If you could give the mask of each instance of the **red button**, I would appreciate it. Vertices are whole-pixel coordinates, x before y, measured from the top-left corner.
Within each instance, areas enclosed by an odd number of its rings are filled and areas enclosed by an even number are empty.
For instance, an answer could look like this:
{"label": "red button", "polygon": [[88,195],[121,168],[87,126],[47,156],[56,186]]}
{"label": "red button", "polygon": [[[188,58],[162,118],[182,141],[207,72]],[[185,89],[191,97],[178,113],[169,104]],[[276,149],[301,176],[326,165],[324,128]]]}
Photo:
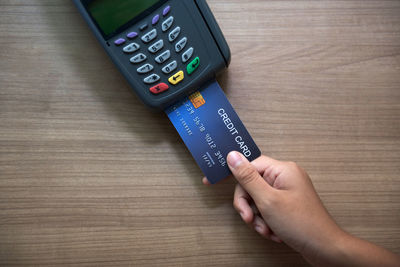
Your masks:
{"label": "red button", "polygon": [[168,85],[164,83],[161,83],[155,86],[150,88],[150,92],[152,92],[154,94],[159,94],[168,90],[169,88],[169,86]]}

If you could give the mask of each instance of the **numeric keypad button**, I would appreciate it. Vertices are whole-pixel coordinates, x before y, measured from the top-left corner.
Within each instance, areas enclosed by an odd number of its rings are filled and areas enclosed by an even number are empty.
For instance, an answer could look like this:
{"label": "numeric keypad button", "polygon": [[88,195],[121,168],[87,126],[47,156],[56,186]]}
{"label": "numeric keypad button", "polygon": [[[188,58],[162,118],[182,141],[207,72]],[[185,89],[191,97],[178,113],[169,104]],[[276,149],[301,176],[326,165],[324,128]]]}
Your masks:
{"label": "numeric keypad button", "polygon": [[177,67],[178,66],[177,61],[174,61],[172,62],[167,65],[162,69],[163,73],[168,74],[175,70]]}
{"label": "numeric keypad button", "polygon": [[176,39],[179,35],[181,31],[181,29],[179,26],[177,27],[169,33],[168,37],[170,42],[172,42],[176,40]]}
{"label": "numeric keypad button", "polygon": [[190,47],[189,49],[182,54],[182,62],[185,63],[192,57],[194,51],[193,47]]}
{"label": "numeric keypad button", "polygon": [[174,21],[174,17],[172,16],[169,17],[169,18],[165,20],[162,24],[162,31],[165,32],[170,29]]}
{"label": "numeric keypad button", "polygon": [[142,54],[144,53],[140,53],[136,55],[131,58],[130,61],[131,63],[136,64],[140,63],[146,60],[147,59],[146,55]]}
{"label": "numeric keypad button", "polygon": [[170,58],[171,54],[170,50],[168,50],[164,52],[155,58],[155,61],[160,64],[164,63],[164,62]]}
{"label": "numeric keypad button", "polygon": [[182,51],[185,47],[187,43],[187,38],[186,37],[182,38],[178,43],[176,43],[175,47],[175,51],[178,53]]}
{"label": "numeric keypad button", "polygon": [[140,74],[145,74],[153,70],[154,69],[153,65],[149,64],[146,64],[142,66],[137,69],[137,72]]}
{"label": "numeric keypad button", "polygon": [[160,80],[160,76],[158,76],[157,74],[153,74],[143,79],[144,83],[149,84],[155,83],[156,82]]}
{"label": "numeric keypad button", "polygon": [[123,52],[126,53],[133,53],[138,50],[140,49],[140,45],[139,45],[136,43],[132,43],[128,45],[123,48]]}
{"label": "numeric keypad button", "polygon": [[161,50],[164,46],[164,42],[162,39],[158,41],[152,45],[148,48],[149,52],[154,53],[155,53]]}
{"label": "numeric keypad button", "polygon": [[157,36],[157,31],[158,30],[154,29],[142,36],[142,38],[141,38],[143,42],[148,43],[155,39]]}

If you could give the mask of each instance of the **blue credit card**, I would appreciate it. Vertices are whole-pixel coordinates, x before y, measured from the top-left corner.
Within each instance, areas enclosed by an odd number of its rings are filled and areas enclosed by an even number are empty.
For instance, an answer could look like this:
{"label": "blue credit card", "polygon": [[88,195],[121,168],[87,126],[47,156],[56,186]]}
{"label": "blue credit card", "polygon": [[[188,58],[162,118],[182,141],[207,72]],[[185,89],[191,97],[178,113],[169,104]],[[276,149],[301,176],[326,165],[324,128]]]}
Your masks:
{"label": "blue credit card", "polygon": [[262,154],[235,111],[227,99],[224,93],[218,83],[214,81],[198,91],[173,105],[165,110],[166,113],[204,174],[212,184],[216,183],[230,175],[231,173],[225,159],[230,151],[239,151],[250,161],[254,160]]}

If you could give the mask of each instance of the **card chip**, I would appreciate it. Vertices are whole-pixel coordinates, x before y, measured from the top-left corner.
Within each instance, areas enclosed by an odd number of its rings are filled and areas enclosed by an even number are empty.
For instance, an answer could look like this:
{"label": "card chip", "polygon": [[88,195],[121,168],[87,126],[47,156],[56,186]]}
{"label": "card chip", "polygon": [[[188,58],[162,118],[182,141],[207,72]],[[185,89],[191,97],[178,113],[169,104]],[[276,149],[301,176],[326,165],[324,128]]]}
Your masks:
{"label": "card chip", "polygon": [[200,108],[201,106],[205,104],[205,101],[203,97],[199,91],[196,92],[189,96],[189,98],[193,105],[196,109]]}

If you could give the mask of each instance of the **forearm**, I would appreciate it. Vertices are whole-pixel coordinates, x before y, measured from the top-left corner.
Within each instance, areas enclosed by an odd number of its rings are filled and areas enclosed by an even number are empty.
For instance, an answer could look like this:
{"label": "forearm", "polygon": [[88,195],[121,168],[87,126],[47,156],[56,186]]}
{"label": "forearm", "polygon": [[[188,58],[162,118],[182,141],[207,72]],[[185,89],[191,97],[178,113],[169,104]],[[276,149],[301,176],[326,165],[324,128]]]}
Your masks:
{"label": "forearm", "polygon": [[371,243],[353,236],[347,234],[345,240],[342,241],[344,245],[339,249],[341,255],[343,259],[343,266],[357,266],[387,266],[387,267],[391,266],[396,267],[400,266],[400,260],[399,256],[383,248],[377,246]]}
{"label": "forearm", "polygon": [[364,240],[363,240],[341,231],[332,242],[331,244],[328,244],[327,249],[320,251],[322,253],[311,255],[303,255],[313,266],[355,266],[366,267],[370,266],[372,267],[379,266],[396,267],[400,266],[400,257],[397,255],[389,251]]}

